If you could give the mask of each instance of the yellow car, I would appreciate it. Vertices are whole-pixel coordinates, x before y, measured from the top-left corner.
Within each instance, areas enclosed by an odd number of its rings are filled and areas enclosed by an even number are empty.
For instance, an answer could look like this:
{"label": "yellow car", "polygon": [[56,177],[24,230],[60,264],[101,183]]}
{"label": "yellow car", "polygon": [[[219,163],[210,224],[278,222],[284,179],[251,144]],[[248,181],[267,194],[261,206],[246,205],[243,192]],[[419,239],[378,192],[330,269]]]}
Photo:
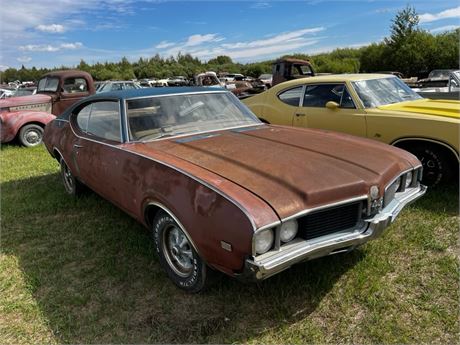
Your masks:
{"label": "yellow car", "polygon": [[381,141],[410,151],[422,161],[424,169],[424,184],[433,185],[457,176],[459,167],[459,145],[460,101],[454,100],[432,100],[422,98],[397,77],[377,74],[344,74],[319,76],[294,80],[279,84],[267,91],[242,101],[263,121],[274,124],[324,129],[348,133]]}

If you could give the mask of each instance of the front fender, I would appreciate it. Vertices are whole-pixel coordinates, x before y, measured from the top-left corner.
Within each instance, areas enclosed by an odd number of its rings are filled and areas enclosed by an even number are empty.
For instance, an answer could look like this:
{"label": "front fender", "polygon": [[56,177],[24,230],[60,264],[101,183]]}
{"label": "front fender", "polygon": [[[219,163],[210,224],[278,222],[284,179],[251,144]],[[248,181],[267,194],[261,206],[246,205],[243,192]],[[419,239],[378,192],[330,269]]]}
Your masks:
{"label": "front fender", "polygon": [[4,112],[0,113],[1,130],[0,137],[2,143],[8,142],[14,139],[21,128],[25,125],[29,123],[38,123],[44,126],[51,121],[57,117],[51,114],[46,112],[34,111],[16,111],[14,112]]}

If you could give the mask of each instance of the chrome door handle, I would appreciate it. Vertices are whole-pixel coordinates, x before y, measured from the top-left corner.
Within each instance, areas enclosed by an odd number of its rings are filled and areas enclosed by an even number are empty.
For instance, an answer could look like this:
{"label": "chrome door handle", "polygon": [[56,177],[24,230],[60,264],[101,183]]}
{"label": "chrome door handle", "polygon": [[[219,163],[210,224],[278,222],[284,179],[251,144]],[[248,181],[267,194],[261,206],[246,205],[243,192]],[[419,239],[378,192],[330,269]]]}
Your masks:
{"label": "chrome door handle", "polygon": [[76,144],[74,144],[73,147],[77,149],[79,148],[83,148],[84,146]]}
{"label": "chrome door handle", "polygon": [[298,117],[302,116],[306,116],[306,114],[304,113],[296,113],[295,115]]}

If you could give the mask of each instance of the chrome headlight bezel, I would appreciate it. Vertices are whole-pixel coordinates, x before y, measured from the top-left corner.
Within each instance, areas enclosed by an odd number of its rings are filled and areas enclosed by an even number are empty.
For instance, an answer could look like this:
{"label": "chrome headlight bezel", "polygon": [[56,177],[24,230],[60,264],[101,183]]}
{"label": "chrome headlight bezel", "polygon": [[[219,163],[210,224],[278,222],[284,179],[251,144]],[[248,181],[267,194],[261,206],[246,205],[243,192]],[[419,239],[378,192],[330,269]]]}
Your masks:
{"label": "chrome headlight bezel", "polygon": [[418,184],[421,179],[422,171],[422,166],[416,168],[408,170],[399,175],[390,183],[385,187],[384,202],[384,207],[388,205],[395,197],[397,193],[402,193],[406,191],[406,189],[411,188],[417,187]]}

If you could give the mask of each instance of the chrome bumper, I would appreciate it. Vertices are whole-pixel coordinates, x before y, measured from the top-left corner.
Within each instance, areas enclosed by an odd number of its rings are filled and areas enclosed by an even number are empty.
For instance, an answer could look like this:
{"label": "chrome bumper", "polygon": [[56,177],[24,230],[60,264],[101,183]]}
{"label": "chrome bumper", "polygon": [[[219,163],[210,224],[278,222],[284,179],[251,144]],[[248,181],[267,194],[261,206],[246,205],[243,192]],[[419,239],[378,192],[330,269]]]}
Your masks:
{"label": "chrome bumper", "polygon": [[360,227],[353,231],[349,231],[345,233],[338,233],[331,237],[322,239],[308,240],[298,239],[284,245],[278,250],[269,252],[254,258],[246,259],[244,271],[240,276],[243,280],[262,280],[267,278],[284,270],[297,263],[333,254],[351,251],[357,247],[369,241],[379,237],[383,232],[395,219],[404,207],[424,195],[426,191],[426,187],[422,185],[418,187],[414,188],[398,198],[396,198],[386,207],[380,212],[372,218],[364,220]]}

